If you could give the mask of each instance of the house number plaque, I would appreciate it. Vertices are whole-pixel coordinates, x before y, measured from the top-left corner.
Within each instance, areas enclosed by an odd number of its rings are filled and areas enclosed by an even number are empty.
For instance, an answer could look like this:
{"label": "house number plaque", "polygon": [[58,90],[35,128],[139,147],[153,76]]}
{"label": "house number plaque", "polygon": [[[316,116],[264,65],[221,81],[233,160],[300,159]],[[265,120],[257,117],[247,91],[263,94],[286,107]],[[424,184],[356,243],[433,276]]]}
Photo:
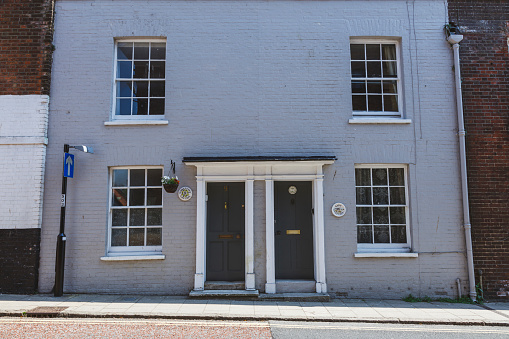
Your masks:
{"label": "house number plaque", "polygon": [[185,187],[181,187],[178,192],[178,196],[181,201],[189,201],[192,197],[192,191],[190,187],[189,187],[183,186]]}

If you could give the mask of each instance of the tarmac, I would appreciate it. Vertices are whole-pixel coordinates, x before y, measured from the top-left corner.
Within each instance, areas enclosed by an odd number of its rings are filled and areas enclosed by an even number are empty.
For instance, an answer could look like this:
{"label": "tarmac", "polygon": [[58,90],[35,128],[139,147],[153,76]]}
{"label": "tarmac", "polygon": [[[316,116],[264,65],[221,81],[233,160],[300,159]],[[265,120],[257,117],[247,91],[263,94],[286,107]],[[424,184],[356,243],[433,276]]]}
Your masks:
{"label": "tarmac", "polygon": [[47,294],[25,295],[0,294],[0,317],[30,317],[97,318],[189,319],[214,320],[264,320],[347,322],[419,324],[509,326],[509,302],[487,302],[483,304],[474,304],[435,302],[407,302],[399,300],[349,299],[333,299],[328,302],[307,302],[255,300],[219,300],[213,299],[199,300],[183,296],[106,295],[92,294],[66,294],[60,298]]}

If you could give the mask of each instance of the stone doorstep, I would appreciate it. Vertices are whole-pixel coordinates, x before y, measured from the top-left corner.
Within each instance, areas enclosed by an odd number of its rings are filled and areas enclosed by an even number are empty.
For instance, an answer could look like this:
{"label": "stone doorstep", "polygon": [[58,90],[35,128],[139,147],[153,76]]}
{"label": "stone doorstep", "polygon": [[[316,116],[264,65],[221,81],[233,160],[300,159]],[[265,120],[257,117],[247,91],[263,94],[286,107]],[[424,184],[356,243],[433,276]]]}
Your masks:
{"label": "stone doorstep", "polygon": [[287,301],[308,302],[330,302],[330,295],[327,293],[276,293],[274,294],[260,294],[258,298],[259,300],[274,301]]}
{"label": "stone doorstep", "polygon": [[227,281],[206,281],[204,285],[204,289],[207,290],[245,290],[245,282],[243,281],[231,281],[233,282]]}
{"label": "stone doorstep", "polygon": [[194,290],[189,293],[189,298],[204,299],[208,298],[227,299],[239,299],[243,300],[248,299],[255,298],[255,299],[259,297],[259,290],[212,290],[194,291]]}

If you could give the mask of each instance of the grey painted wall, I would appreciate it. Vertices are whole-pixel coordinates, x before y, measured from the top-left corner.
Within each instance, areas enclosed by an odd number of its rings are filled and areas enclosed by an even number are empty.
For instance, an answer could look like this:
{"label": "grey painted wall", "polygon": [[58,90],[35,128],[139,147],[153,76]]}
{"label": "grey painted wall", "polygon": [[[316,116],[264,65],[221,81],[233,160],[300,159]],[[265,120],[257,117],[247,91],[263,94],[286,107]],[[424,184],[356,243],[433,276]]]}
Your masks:
{"label": "grey painted wall", "polygon": [[[461,220],[461,203],[451,50],[445,41],[442,29],[447,17],[445,1],[392,1],[57,1],[49,133],[41,253],[40,292],[50,291],[54,281],[54,257],[60,210],[61,152],[63,143],[93,145],[97,154],[76,154],[75,178],[68,181],[67,242],[65,292],[145,293],[152,294],[187,294],[193,287],[195,256],[196,198],[184,204],[173,194],[164,194],[163,261],[113,262],[100,261],[106,250],[108,203],[108,167],[124,165],[164,165],[167,172],[171,159],[177,160],[177,173],[183,185],[196,188],[194,167],[185,167],[179,160],[185,156],[304,155],[335,155],[339,160],[325,168],[324,191],[327,282],[330,292],[350,296],[397,298],[408,295],[456,295],[455,278],[467,281]],[[409,165],[410,222],[413,250],[420,253],[418,258],[355,258],[356,236],[354,167],[356,163],[400,163]],[[111,115],[114,54],[114,37],[167,37],[166,90],[166,126],[105,126]],[[355,36],[398,37],[401,41],[404,117],[412,120],[411,125],[350,125],[351,107],[349,38]],[[265,190],[263,182],[255,182],[255,268],[257,288],[263,290],[265,275]],[[340,220],[331,215],[329,206],[339,201],[347,205],[348,213]]]}

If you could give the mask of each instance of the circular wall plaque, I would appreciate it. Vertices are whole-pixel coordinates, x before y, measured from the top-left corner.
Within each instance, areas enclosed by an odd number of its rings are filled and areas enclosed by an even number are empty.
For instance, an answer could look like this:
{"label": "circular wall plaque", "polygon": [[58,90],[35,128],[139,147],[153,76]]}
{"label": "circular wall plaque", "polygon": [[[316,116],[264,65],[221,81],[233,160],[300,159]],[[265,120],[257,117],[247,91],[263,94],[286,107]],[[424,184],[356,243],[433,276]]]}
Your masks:
{"label": "circular wall plaque", "polygon": [[340,217],[344,216],[346,212],[346,208],[344,204],[340,203],[334,203],[332,207],[332,213],[334,216],[339,218]]}
{"label": "circular wall plaque", "polygon": [[295,185],[294,187],[293,185],[289,187],[288,190],[289,193],[292,194],[292,195],[297,193],[297,189]]}
{"label": "circular wall plaque", "polygon": [[189,201],[192,197],[192,191],[190,187],[183,186],[185,187],[181,187],[178,191],[178,196],[180,200],[185,201]]}

